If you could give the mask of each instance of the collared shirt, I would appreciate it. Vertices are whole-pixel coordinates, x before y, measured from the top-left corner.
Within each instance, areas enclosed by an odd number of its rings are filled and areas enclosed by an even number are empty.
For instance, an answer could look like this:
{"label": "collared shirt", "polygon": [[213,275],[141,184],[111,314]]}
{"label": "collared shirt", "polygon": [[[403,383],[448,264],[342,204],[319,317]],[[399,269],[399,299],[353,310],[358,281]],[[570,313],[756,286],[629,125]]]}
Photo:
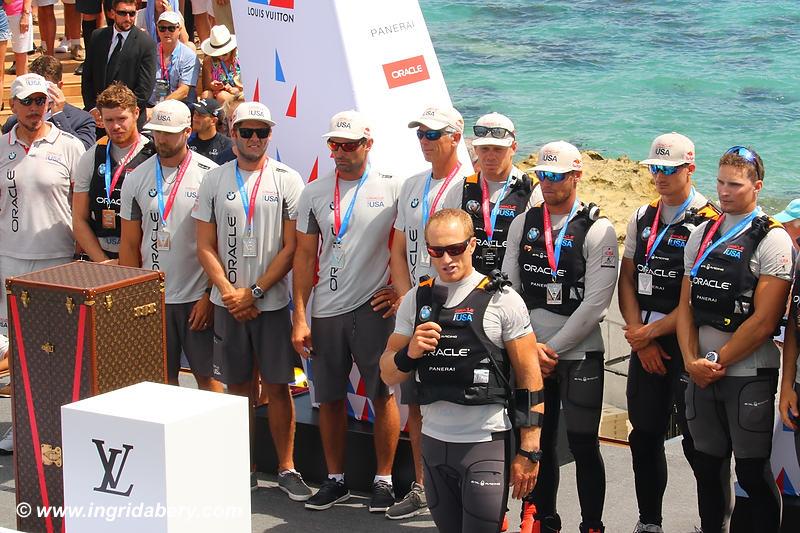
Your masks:
{"label": "collared shirt", "polygon": [[[161,65],[162,60],[168,62],[167,77],[169,84],[169,91],[171,93],[177,90],[181,83],[190,87],[190,93],[188,96],[191,100],[194,87],[196,87],[201,67],[200,63],[195,52],[188,46],[182,42],[178,42],[171,55],[167,57],[165,52],[163,59],[157,51],[156,72],[156,80],[160,80],[164,79],[163,72]],[[156,105],[156,90],[155,87],[150,100],[151,105]]]}
{"label": "collared shirt", "polygon": [[131,30],[129,30],[122,32],[117,29],[115,25],[111,27],[113,30],[111,44],[108,54],[107,61],[109,61],[113,52],[116,47],[118,38],[117,39],[117,35],[122,35],[122,45],[124,48],[124,44]]}
{"label": "collared shirt", "polygon": [[0,175],[5,179],[0,179],[0,255],[20,259],[49,259],[73,256],[74,246],[71,222],[70,189],[80,157],[85,151],[84,145],[75,137],[51,125],[48,134],[28,147],[17,138],[18,124],[11,131],[0,139]]}

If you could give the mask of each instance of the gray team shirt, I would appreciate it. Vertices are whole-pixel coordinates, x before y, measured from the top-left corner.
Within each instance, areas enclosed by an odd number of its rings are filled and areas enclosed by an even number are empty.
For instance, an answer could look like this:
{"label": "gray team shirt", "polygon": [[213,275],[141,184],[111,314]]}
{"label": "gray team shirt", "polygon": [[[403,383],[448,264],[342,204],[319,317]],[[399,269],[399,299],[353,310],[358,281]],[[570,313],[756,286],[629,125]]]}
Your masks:
{"label": "gray team shirt", "polygon": [[[436,439],[448,442],[483,442],[491,440],[493,432],[509,430],[511,426],[504,407],[498,404],[467,406],[445,401],[437,401],[431,404],[421,406],[423,417],[422,433]],[[524,301],[515,291],[505,288],[493,295],[485,313],[483,326],[489,340],[497,346],[502,348],[505,342],[519,338],[532,332],[531,323]],[[403,299],[397,313],[394,333],[409,337],[413,335],[416,312],[416,284]],[[470,275],[456,283],[446,283],[436,279],[435,283],[448,288],[448,297],[444,307],[453,307],[463,301],[485,276],[474,270]]]}
{"label": "gray team shirt", "polygon": [[[419,263],[420,253],[425,247],[425,242],[422,224],[422,198],[427,178],[431,175],[431,171],[427,170],[408,179],[402,185],[398,202],[398,213],[394,228],[405,233],[406,245],[406,257],[412,286],[418,282],[419,278],[425,275],[435,275],[435,269],[431,266],[424,266]],[[450,194],[451,190],[462,190],[466,169],[462,165],[451,180],[436,206],[436,211],[446,208],[461,208],[460,195]],[[442,179],[432,179],[428,195],[428,206],[433,207],[433,202],[445,181],[443,177]]]}
{"label": "gray team shirt", "polygon": [[[334,174],[324,177],[308,184],[301,194],[298,207],[297,230],[306,234],[322,234],[322,245],[319,257],[319,279],[314,289],[314,297],[312,301],[312,317],[320,318],[336,316],[353,310],[370,300],[373,294],[387,285],[389,277],[389,238],[397,213],[397,200],[401,183],[396,177],[378,172],[372,168],[358,193],[347,231],[342,240],[345,258],[344,268],[333,267],[334,217],[333,202],[336,179]],[[348,208],[357,188],[359,181],[340,180],[340,218],[343,224]]]}
{"label": "gray team shirt", "polygon": [[[298,203],[304,184],[299,174],[287,166],[270,158],[266,162],[256,201],[253,220],[253,235],[257,240],[257,257],[243,257],[243,240],[246,236],[246,217],[235,175],[236,159],[208,172],[201,185],[193,217],[201,221],[215,223],[217,230],[217,251],[229,282],[236,288],[250,288],[266,270],[275,257],[283,247],[284,220],[296,220]],[[290,301],[289,281],[285,277],[267,290],[264,297],[256,300],[255,305],[260,311],[271,311],[284,308]],[[249,199],[260,170],[250,171],[240,170]],[[224,306],[218,288],[214,286],[210,301],[219,306]]]}
{"label": "gray team shirt", "polygon": [[[74,192],[85,193],[89,193],[95,166],[95,151],[97,144],[83,154],[78,162],[74,183]],[[116,253],[119,251],[119,246],[120,240],[117,236],[99,237],[98,242],[103,250]],[[117,166],[127,155],[130,147],[121,148],[112,143],[110,153],[111,158]],[[138,140],[136,149],[132,155],[131,159],[135,158],[138,153],[143,149],[147,142],[147,138],[140,134]],[[97,165],[105,164],[105,159],[101,162],[97,162]],[[128,179],[124,176],[123,182]]]}
{"label": "gray team shirt", "polygon": [[[618,244],[613,226],[607,218],[600,218],[588,230],[582,250],[586,265],[584,298],[576,311],[568,317],[556,314],[544,309],[534,309],[529,312],[538,343],[545,343],[555,350],[561,360],[582,360],[588,351],[604,351],[604,345],[599,324],[604,318],[612,298],[618,275]],[[520,292],[522,286],[518,262],[519,250],[526,214],[521,214],[514,219],[509,229],[507,249],[502,270],[508,274],[513,287]],[[567,215],[553,215],[551,219],[554,239],[565,222]]]}
{"label": "gray team shirt", "polygon": [[[167,304],[193,303],[201,298],[208,284],[208,279],[197,258],[196,231],[194,220],[191,216],[201,183],[207,172],[217,166],[212,161],[196,153],[192,153],[189,165],[183,177],[166,221],[166,229],[170,235],[170,250],[157,250],[157,232],[161,229],[161,225],[155,175],[156,157],[152,157],[140,165],[126,177],[122,187],[120,216],[126,220],[140,221],[143,233],[141,246],[142,268],[164,272],[166,285],[165,299]],[[163,194],[165,205],[175,185],[178,168],[162,167],[163,177]]]}
{"label": "gray team shirt", "polygon": [[[783,228],[775,228],[768,232],[751,257],[749,264],[751,272],[758,277],[765,275],[773,276],[784,280],[791,281],[793,265],[792,260],[793,248],[790,236]],[[726,368],[726,376],[755,376],[758,368],[778,368],[780,364],[780,351],[771,336],[748,357]],[[710,351],[718,351],[734,334],[720,331],[710,326],[700,326],[699,331],[699,355],[703,355]],[[690,235],[685,248],[684,257],[685,272],[688,277],[694,264],[708,221],[697,227]],[[748,216],[744,215],[726,215],[721,227],[722,235]],[[748,230],[749,225],[741,231]]]}

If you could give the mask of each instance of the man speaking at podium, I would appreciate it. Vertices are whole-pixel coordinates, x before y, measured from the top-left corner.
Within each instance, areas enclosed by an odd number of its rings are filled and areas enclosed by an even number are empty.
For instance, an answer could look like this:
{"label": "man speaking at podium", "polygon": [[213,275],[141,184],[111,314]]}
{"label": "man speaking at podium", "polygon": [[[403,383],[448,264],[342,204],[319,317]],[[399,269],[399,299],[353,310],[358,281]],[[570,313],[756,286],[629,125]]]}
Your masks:
{"label": "man speaking at podium", "polygon": [[[506,509],[509,486],[513,486],[513,498],[522,498],[534,488],[538,472],[540,425],[543,413],[541,394],[543,383],[537,359],[528,354],[535,353],[536,342],[525,303],[517,293],[507,287],[503,276],[485,276],[473,268],[472,257],[476,244],[471,216],[459,209],[444,209],[431,216],[425,231],[426,248],[437,276],[423,281],[409,292],[398,309],[395,328],[381,359],[381,376],[389,386],[414,378],[422,411],[422,453],[428,505],[439,532],[495,533],[499,531]],[[521,431],[521,442],[516,456],[511,459],[510,414]],[[512,391],[508,376],[513,369],[517,389]]]}

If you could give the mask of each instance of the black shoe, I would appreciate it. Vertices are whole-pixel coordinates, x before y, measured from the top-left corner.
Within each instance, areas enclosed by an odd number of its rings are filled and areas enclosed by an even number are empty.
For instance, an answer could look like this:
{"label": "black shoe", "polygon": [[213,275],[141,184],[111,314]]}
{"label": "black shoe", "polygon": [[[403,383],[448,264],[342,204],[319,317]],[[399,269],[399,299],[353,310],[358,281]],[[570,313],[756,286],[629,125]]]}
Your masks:
{"label": "black shoe", "polygon": [[315,495],[306,501],[304,508],[314,510],[325,510],[330,508],[337,503],[344,502],[350,498],[350,493],[343,481],[339,482],[332,478],[328,478],[322,485]]}
{"label": "black shoe", "polygon": [[75,69],[74,74],[77,76],[81,76],[83,72],[84,64],[85,63],[82,63]]}
{"label": "black shoe", "polygon": [[391,506],[395,504],[395,498],[392,485],[386,481],[380,480],[373,483],[373,488],[372,495],[369,506],[369,512],[386,512]]}

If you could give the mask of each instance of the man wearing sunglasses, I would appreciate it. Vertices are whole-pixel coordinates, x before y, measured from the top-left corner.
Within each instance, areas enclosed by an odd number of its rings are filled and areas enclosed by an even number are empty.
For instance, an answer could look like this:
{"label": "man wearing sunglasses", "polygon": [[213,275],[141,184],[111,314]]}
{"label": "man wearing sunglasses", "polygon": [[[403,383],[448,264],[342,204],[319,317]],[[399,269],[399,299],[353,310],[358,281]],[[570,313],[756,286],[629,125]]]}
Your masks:
{"label": "man wearing sunglasses", "polygon": [[[290,294],[287,276],[295,253],[297,206],[304,185],[299,173],[266,155],[273,125],[269,108],[258,102],[245,102],[238,106],[232,120],[232,135],[238,159],[208,172],[201,185],[193,215],[197,224],[198,257],[213,285],[211,300],[214,305],[214,376],[227,384],[229,393],[250,397],[257,370],[268,393],[270,408],[269,424],[278,458],[279,486],[295,501],[306,501],[312,493],[293,466],[294,408],[288,384],[294,381],[294,368],[297,357],[291,343]],[[251,488],[258,488],[254,473],[251,477]],[[251,407],[256,398],[250,398]]]}
{"label": "man wearing sunglasses", "polygon": [[[433,214],[425,230],[426,246],[436,273],[435,278],[424,280],[405,296],[397,313],[397,322],[381,360],[382,376],[388,385],[411,381],[418,389],[418,399],[423,404],[422,451],[425,467],[425,491],[430,493],[431,514],[440,531],[474,533],[500,531],[511,485],[513,498],[523,498],[537,484],[542,378],[537,359],[529,356],[536,351],[536,341],[525,304],[517,293],[476,271],[471,264],[476,243],[471,217],[459,209],[445,209]],[[509,413],[513,415],[521,434],[518,454],[512,455]],[[446,300],[438,305],[432,294],[443,291]],[[513,394],[509,382],[513,371],[516,389]]]}
{"label": "man wearing sunglasses", "polygon": [[147,33],[134,26],[136,14],[136,0],[113,0],[111,14],[114,22],[112,26],[99,29],[93,33],[84,66],[81,83],[81,90],[85,109],[91,112],[98,122],[98,129],[102,126],[100,115],[96,108],[96,97],[113,81],[119,81],[131,88],[136,96],[140,112],[137,125],[141,129],[146,121],[146,106],[153,94],[157,64],[156,57],[156,44]]}
{"label": "man wearing sunglasses", "polygon": [[159,16],[156,27],[160,38],[157,48],[157,60],[154,89],[149,102],[151,106],[166,99],[182,100],[187,99],[194,101],[196,97],[195,89],[200,71],[200,63],[194,50],[186,44],[179,40],[181,24],[181,15],[174,11],[165,11]]}
{"label": "man wearing sunglasses", "polygon": [[648,166],[659,198],[635,211],[628,222],[619,281],[619,306],[626,323],[625,334],[632,350],[629,367],[627,392],[629,416],[633,429],[629,437],[639,509],[639,520],[634,529],[634,533],[662,531],[662,502],[667,483],[667,469],[664,442],[671,414],[676,409],[678,422],[683,435],[682,446],[687,460],[692,465],[694,449],[685,416],[684,389],[685,371],[675,331],[675,323],[682,279],[684,274],[683,254],[689,234],[699,224],[718,215],[716,208],[692,186],[692,176],[695,170],[695,148],[691,139],[673,132],[657,137],[652,143],[649,155],[641,164]]}
{"label": "man wearing sunglasses", "polygon": [[727,531],[734,502],[728,472],[732,452],[735,459],[736,479],[750,497],[744,530],[772,533],[780,530],[781,497],[770,467],[774,418],[774,403],[778,382],[780,351],[772,340],[785,310],[792,274],[792,241],[779,222],[762,214],[756,202],[764,183],[764,165],[759,155],[749,148],[735,145],[720,158],[717,179],[717,192],[723,214],[714,221],[705,222],[693,230],[685,247],[683,280],[677,319],[677,334],[686,369],[690,378],[686,393],[686,416],[695,448],[693,467],[698,487],[698,503],[703,531]]}
{"label": "man wearing sunglasses", "polygon": [[598,445],[598,431],[602,407],[604,347],[600,326],[612,298],[617,276],[618,256],[616,236],[611,222],[598,216],[598,208],[592,204],[584,205],[578,199],[577,186],[582,174],[582,157],[576,147],[564,141],[556,141],[541,147],[534,170],[540,181],[544,202],[514,219],[508,232],[508,244],[503,269],[528,306],[534,331],[538,340],[538,358],[544,377],[545,417],[542,429],[542,460],[539,482],[523,508],[523,531],[560,531],[560,519],[556,510],[559,465],[556,448],[557,432],[561,409],[565,410],[568,442],[576,463],[577,483],[582,519],[579,530],[583,533],[599,533],[605,530],[602,521],[605,492],[605,472]]}
{"label": "man wearing sunglasses", "polygon": [[[369,125],[361,112],[345,111],[332,116],[329,132],[324,135],[336,166],[335,172],[311,183],[303,190],[298,207],[297,244],[293,270],[294,308],[292,341],[297,352],[303,357],[312,357],[315,398],[320,404],[320,431],[329,474],[319,491],[304,504],[308,509],[323,510],[350,497],[344,476],[347,383],[353,361],[357,365],[375,413],[374,438],[377,465],[369,511],[383,513],[395,503],[391,473],[399,432],[399,414],[394,396],[380,378],[379,359],[394,325],[392,306],[397,297],[389,286],[389,240],[396,215],[400,181],[375,169],[368,160],[373,141]],[[313,287],[312,328],[307,325],[306,308]],[[315,263],[318,267],[318,281],[314,283]]]}
{"label": "man wearing sunglasses", "polygon": [[[416,132],[424,158],[431,163],[432,168],[408,179],[402,186],[398,202],[398,214],[394,225],[395,231],[391,252],[391,276],[398,294],[402,296],[415,284],[420,277],[434,273],[424,242],[424,229],[428,220],[436,211],[445,207],[460,207],[458,203],[447,204],[449,190],[460,188],[467,171],[458,160],[457,149],[462,137],[464,122],[460,113],[451,106],[432,106],[425,109],[419,118],[409,123],[408,128],[416,128]],[[420,441],[421,413],[416,398],[416,389],[412,382],[405,382],[401,387],[401,402],[409,408],[408,428],[415,463],[416,479],[406,497],[386,512],[389,519],[402,519],[417,515],[427,507],[423,485],[423,476]]]}
{"label": "man wearing sunglasses", "polygon": [[[8,134],[3,136],[0,145],[0,167],[4,177],[0,182],[0,283],[4,283],[6,278],[70,262],[74,253],[74,246],[69,199],[79,160],[86,148],[75,136],[60,130],[44,119],[48,106],[48,82],[39,74],[25,74],[16,78],[11,85],[11,109],[18,122]],[[5,291],[0,291],[0,334],[5,334],[7,330]]]}
{"label": "man wearing sunglasses", "polygon": [[513,122],[503,114],[490,113],[479,118],[473,129],[475,136],[472,142],[478,159],[479,172],[465,178],[461,190],[453,188],[449,194],[457,196],[454,201],[473,218],[477,241],[473,264],[477,271],[486,274],[501,267],[505,253],[507,231],[514,217],[543,201],[537,179],[534,183],[527,175],[512,164],[517,147]]}

